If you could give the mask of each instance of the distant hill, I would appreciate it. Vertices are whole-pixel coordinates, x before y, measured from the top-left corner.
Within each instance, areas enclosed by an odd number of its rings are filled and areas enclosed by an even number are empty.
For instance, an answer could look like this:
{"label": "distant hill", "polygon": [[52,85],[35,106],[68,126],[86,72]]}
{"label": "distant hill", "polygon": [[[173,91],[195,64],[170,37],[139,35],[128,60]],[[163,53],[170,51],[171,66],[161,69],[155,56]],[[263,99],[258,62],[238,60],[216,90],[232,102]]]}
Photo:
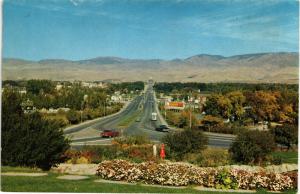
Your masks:
{"label": "distant hill", "polygon": [[281,52],[279,53],[263,53],[239,55],[227,57],[216,55],[202,54],[189,57],[185,59],[162,60],[158,59],[130,59],[115,57],[100,57],[76,61],[60,59],[48,59],[37,61],[32,61],[20,59],[6,58],[2,59],[2,79],[34,79],[71,80],[84,80],[88,81],[114,79],[122,81],[148,80],[151,76],[155,81],[182,82],[271,82],[294,83],[298,83],[298,75],[299,53],[293,53]]}

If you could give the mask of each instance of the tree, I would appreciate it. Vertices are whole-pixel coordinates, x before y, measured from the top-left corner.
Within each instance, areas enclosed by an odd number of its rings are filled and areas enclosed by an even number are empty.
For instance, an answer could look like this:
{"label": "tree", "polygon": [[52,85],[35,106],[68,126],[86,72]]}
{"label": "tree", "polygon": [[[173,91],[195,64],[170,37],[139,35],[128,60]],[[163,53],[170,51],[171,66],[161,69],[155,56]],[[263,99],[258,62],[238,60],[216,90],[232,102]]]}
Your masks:
{"label": "tree", "polygon": [[201,121],[201,122],[208,131],[212,130],[210,129],[212,128],[219,127],[223,125],[223,119],[219,118],[220,117],[215,117],[210,115],[206,115]]}
{"label": "tree", "polygon": [[194,114],[188,110],[187,110],[180,112],[179,121],[179,126],[183,127],[184,128],[190,128],[190,118],[191,120],[191,127],[193,128],[198,125],[198,121]]}
{"label": "tree", "polygon": [[210,96],[209,96],[206,102],[205,108],[205,112],[208,114],[215,116],[221,116],[225,118],[229,118],[232,114],[232,111],[233,107],[231,103],[230,99],[223,95],[219,94],[214,94]]}
{"label": "tree", "polygon": [[281,95],[277,92],[269,92],[261,91],[260,91],[253,92],[247,92],[246,95],[247,102],[251,107],[252,116],[254,117],[253,119],[257,121],[267,120],[268,121],[272,121],[275,117],[276,114],[279,109],[279,105],[277,101],[277,100],[280,96]]}
{"label": "tree", "polygon": [[290,91],[284,90],[286,91],[281,92],[281,94],[277,101],[280,107],[278,111],[277,120],[283,122],[293,124],[297,124],[298,122],[298,101],[299,101],[298,97],[298,93],[294,91]]}
{"label": "tree", "polygon": [[298,144],[298,128],[296,125],[292,125],[284,124],[286,125],[278,126],[277,126],[271,130],[272,133],[275,137],[275,142],[279,144],[287,146],[289,150],[291,148],[293,144]]}
{"label": "tree", "polygon": [[240,133],[236,138],[229,150],[234,161],[239,162],[245,164],[251,164],[256,163],[260,164],[263,160],[267,158],[275,148],[276,146],[275,142],[274,137],[270,132],[266,131],[247,131]]}
{"label": "tree", "polygon": [[49,80],[29,80],[26,87],[28,92],[32,93],[33,94],[45,93],[49,93],[54,90],[54,83]]}
{"label": "tree", "polygon": [[245,111],[244,112],[243,106],[245,102],[246,99],[242,92],[238,91],[234,91],[226,94],[227,98],[229,98],[230,101],[232,105],[232,112],[231,114],[236,117],[235,118],[240,120],[243,115]]}
{"label": "tree", "polygon": [[170,133],[163,137],[162,142],[166,144],[170,149],[171,155],[174,155],[176,159],[182,159],[185,154],[190,153],[194,153],[204,149],[208,142],[208,139],[201,131],[197,130],[189,129],[185,129],[187,130],[179,131],[181,132]]}
{"label": "tree", "polygon": [[5,165],[38,167],[47,170],[58,163],[62,162],[66,159],[61,156],[69,147],[69,140],[65,139],[63,132],[56,123],[47,120],[43,120],[39,113],[29,114],[25,115],[21,109],[19,96],[12,92],[4,92],[2,97],[2,153],[1,151],[2,163]]}

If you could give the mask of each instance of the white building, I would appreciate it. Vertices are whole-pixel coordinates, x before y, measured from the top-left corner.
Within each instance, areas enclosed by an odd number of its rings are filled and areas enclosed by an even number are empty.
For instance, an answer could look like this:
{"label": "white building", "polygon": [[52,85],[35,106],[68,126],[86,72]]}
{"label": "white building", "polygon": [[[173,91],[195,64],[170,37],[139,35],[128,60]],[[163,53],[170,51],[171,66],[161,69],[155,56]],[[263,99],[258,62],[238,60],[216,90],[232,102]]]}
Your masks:
{"label": "white building", "polygon": [[115,102],[119,102],[123,101],[123,97],[120,95],[112,95],[111,97],[111,101]]}
{"label": "white building", "polygon": [[55,88],[57,91],[61,90],[63,87],[63,85],[59,84],[57,84]]}

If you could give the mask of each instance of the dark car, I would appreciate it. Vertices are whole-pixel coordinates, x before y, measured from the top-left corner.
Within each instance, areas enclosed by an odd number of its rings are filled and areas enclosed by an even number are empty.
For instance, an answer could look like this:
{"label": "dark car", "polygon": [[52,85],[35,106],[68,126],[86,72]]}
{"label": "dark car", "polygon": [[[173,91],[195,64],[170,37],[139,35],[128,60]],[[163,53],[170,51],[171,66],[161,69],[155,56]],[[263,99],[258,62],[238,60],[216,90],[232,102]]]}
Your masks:
{"label": "dark car", "polygon": [[161,125],[157,127],[156,128],[155,130],[157,131],[164,132],[169,132],[169,130],[168,126],[164,125]]}
{"label": "dark car", "polygon": [[101,134],[101,137],[115,137],[119,136],[119,132],[114,130],[103,130],[105,131],[101,132],[100,136]]}

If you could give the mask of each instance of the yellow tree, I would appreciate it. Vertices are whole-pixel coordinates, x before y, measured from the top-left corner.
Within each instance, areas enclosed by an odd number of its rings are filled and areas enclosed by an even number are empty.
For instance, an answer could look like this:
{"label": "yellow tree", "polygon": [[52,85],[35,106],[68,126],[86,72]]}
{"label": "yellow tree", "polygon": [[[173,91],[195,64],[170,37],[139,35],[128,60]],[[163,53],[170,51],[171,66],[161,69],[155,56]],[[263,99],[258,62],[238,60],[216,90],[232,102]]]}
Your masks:
{"label": "yellow tree", "polygon": [[257,121],[267,120],[270,121],[274,119],[276,115],[276,113],[279,109],[280,107],[277,101],[277,99],[279,96],[278,92],[273,92],[267,91],[269,92],[263,91],[257,91],[253,93],[247,93],[247,101],[251,107],[253,116]]}
{"label": "yellow tree", "polygon": [[230,101],[232,106],[232,115],[233,115],[238,119],[240,119],[244,113],[245,112],[243,108],[243,106],[245,103],[246,98],[241,91],[235,91],[225,94]]}

